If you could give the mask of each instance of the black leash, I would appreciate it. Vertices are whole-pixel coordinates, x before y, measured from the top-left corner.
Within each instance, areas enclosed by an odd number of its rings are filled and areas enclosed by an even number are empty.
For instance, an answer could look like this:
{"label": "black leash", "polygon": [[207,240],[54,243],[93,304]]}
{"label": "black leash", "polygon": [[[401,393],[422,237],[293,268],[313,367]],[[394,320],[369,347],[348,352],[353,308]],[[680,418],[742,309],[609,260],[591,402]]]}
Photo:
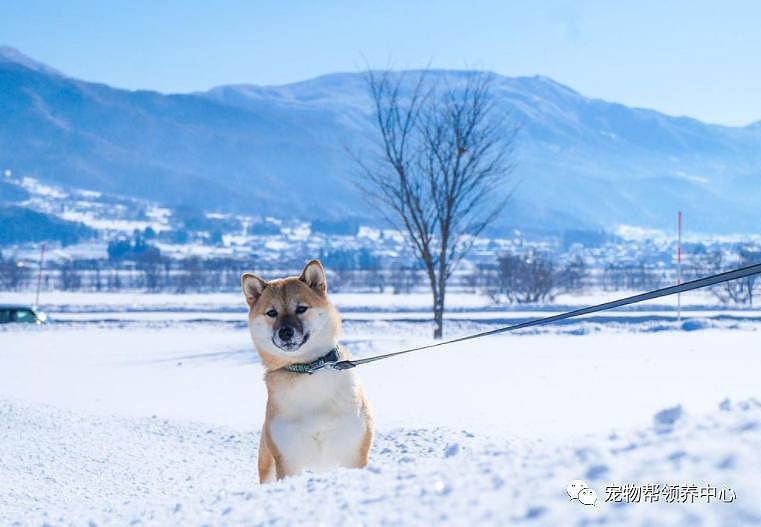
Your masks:
{"label": "black leash", "polygon": [[531,327],[544,325],[571,318],[641,302],[648,300],[702,288],[754,275],[761,274],[761,263],[750,266],[667,287],[617,300],[579,309],[556,315],[524,322],[513,325],[432,344],[390,353],[353,360],[347,360],[325,365],[334,369],[343,370],[353,368],[360,365],[412,352],[446,345]]}

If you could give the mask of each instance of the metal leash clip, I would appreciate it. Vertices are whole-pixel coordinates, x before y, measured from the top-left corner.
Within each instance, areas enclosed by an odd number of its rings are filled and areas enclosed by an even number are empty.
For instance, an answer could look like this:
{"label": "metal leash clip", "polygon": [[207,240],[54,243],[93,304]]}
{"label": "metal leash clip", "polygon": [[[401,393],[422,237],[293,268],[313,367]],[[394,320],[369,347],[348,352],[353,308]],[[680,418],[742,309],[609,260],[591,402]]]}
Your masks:
{"label": "metal leash clip", "polygon": [[341,361],[325,364],[335,370],[341,371],[349,369],[356,367],[356,364],[350,360],[345,360]]}

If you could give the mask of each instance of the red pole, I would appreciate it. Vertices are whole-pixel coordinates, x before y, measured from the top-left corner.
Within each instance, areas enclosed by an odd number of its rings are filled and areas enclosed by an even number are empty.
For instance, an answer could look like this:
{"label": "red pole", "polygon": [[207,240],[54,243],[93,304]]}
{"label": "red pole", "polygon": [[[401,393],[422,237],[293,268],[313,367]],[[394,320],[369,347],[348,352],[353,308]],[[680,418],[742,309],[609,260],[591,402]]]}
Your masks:
{"label": "red pole", "polygon": [[[682,284],[682,228],[683,220],[682,213],[681,209],[678,213],[678,243],[677,252],[678,274],[678,284]],[[680,292],[677,296],[678,306],[678,320],[681,321],[681,296]]]}

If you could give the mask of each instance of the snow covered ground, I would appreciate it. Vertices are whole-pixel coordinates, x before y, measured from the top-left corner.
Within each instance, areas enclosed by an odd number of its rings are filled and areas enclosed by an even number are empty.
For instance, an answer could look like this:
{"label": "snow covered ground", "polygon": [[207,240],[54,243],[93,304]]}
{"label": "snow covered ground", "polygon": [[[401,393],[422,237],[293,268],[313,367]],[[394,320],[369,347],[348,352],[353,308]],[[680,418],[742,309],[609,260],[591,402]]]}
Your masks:
{"label": "snow covered ground", "polygon": [[[695,308],[689,320],[679,322],[658,308],[459,344],[364,366],[359,372],[375,410],[377,434],[368,469],[304,475],[262,488],[256,481],[256,451],[265,398],[260,366],[236,307],[224,300],[198,298],[204,317],[177,318],[177,302],[135,297],[130,306],[156,304],[149,315],[114,307],[116,302],[68,302],[50,311],[66,322],[45,327],[5,327],[0,330],[0,525],[166,525],[494,525],[761,525],[761,396],[758,312],[726,312]],[[376,305],[363,309],[359,301],[346,314],[343,341],[358,357],[427,342],[431,327],[414,311],[388,314],[389,308]],[[734,502],[700,499],[687,503],[605,503],[607,485],[709,485],[734,492]],[[488,328],[506,315],[479,308],[474,304],[449,323],[450,336]],[[594,507],[568,499],[565,485],[580,477],[599,494]],[[512,312],[509,317],[526,317],[530,313]]]}
{"label": "snow covered ground", "polygon": [[[222,311],[245,312],[245,305],[238,290],[229,292],[180,294],[172,293],[149,294],[138,292],[81,292],[43,291],[40,302],[42,307],[54,312],[151,311]],[[409,294],[341,293],[331,293],[331,299],[342,312],[375,311],[423,311],[427,313],[431,305],[431,296],[429,292],[422,291]],[[485,295],[450,291],[447,295],[447,306],[450,311],[492,310],[501,311],[526,311],[526,306],[496,305]],[[608,301],[643,292],[639,291],[597,291],[583,294],[560,294],[552,304],[543,308],[550,309],[571,306],[584,306]],[[699,310],[722,308],[708,291],[693,291],[682,295],[682,306]],[[0,303],[33,303],[34,292],[2,291],[0,295]],[[644,309],[675,310],[676,302],[674,296],[650,301],[639,306],[633,306],[634,310]]]}

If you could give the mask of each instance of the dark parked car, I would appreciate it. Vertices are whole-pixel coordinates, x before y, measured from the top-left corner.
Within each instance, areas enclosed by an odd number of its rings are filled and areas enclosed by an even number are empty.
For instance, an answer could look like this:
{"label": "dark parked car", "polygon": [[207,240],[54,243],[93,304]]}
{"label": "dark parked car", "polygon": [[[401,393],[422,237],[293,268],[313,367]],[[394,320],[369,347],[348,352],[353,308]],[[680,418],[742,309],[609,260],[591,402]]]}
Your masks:
{"label": "dark parked car", "polygon": [[30,306],[20,305],[0,304],[0,324],[9,323],[26,323],[43,324],[47,322],[48,318],[46,314],[36,308]]}

